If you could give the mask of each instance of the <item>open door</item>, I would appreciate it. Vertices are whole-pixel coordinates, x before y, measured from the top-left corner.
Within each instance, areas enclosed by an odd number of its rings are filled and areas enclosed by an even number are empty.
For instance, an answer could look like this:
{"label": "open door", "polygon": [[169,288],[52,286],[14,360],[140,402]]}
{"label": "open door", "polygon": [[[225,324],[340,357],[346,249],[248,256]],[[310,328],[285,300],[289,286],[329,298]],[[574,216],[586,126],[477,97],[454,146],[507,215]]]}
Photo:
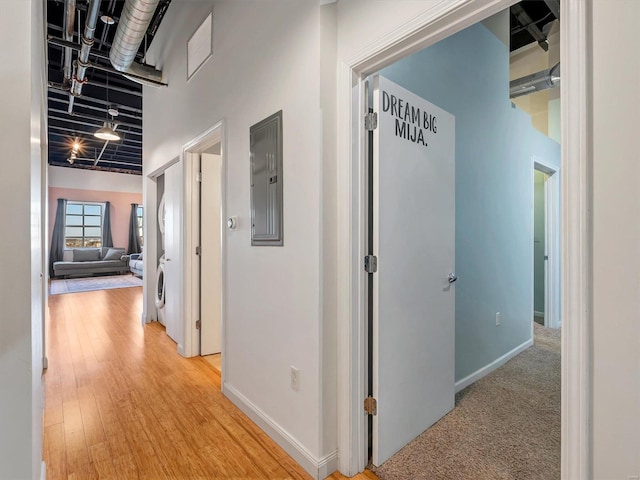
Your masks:
{"label": "open door", "polygon": [[200,258],[200,312],[201,318],[200,341],[200,355],[206,355],[221,353],[221,284],[222,280],[221,267],[221,242],[222,228],[221,205],[221,155],[202,153],[200,166],[201,174],[200,243],[201,247]]}
{"label": "open door", "polygon": [[372,275],[373,353],[373,392],[378,412],[373,416],[372,463],[379,465],[450,411],[454,405],[454,343],[455,299],[454,295],[455,211],[455,123],[454,116],[383,77],[377,75],[374,79],[374,109],[378,117],[378,125],[374,132],[373,181],[373,211],[370,218],[373,223],[373,251],[377,258],[377,273]]}
{"label": "open door", "polygon": [[545,281],[545,326],[552,328],[561,328],[560,281],[560,175],[557,171],[551,173],[545,183]]}

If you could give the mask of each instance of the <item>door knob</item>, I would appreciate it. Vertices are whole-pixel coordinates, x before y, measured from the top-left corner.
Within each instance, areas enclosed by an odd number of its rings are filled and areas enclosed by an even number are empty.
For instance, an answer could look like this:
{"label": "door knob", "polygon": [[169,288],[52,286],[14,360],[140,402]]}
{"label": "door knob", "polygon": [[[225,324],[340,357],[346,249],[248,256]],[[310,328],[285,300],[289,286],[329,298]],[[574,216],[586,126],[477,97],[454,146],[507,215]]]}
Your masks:
{"label": "door knob", "polygon": [[458,278],[454,273],[450,273],[448,276],[448,282],[451,284],[455,282]]}

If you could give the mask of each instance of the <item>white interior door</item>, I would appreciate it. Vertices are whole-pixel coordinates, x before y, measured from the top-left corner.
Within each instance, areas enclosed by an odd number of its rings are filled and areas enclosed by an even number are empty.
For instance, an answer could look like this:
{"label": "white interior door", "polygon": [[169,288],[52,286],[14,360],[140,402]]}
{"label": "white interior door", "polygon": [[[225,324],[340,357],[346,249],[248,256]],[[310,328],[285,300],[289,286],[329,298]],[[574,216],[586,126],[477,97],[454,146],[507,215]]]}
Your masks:
{"label": "white interior door", "polygon": [[178,162],[165,170],[165,323],[167,335],[178,343],[180,349],[183,344],[182,336],[183,329],[181,324],[182,314],[181,304],[182,300],[182,226],[183,198],[183,177],[182,162]]}
{"label": "white interior door", "polygon": [[545,305],[545,326],[552,328],[561,328],[560,283],[560,176],[558,172],[551,173],[545,184]]}
{"label": "white interior door", "polygon": [[378,116],[378,126],[374,132],[374,191],[373,220],[374,252],[378,257],[378,271],[373,276],[373,394],[377,401],[377,414],[373,418],[373,464],[379,465],[452,409],[454,405],[454,287],[447,277],[454,272],[455,210],[454,181],[455,153],[455,121],[452,115],[383,77],[377,76],[374,80],[374,109]]}
{"label": "white interior door", "polygon": [[200,240],[201,248],[200,280],[201,344],[201,355],[218,354],[221,350],[221,238],[222,229],[221,206],[221,156],[202,153],[201,158],[201,176]]}

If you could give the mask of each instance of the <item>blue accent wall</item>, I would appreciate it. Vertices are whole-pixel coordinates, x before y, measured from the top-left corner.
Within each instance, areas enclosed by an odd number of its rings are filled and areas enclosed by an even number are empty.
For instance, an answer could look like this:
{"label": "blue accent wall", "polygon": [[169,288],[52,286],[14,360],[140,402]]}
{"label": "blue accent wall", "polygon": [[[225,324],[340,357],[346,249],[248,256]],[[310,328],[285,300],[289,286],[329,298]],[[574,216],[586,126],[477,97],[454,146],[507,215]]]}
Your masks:
{"label": "blue accent wall", "polygon": [[[480,23],[423,50],[379,72],[385,77],[455,115],[456,121],[456,271],[459,277],[456,286],[456,381],[467,377],[530,339],[532,334],[533,294],[533,156],[559,166],[560,158],[560,145],[534,129],[527,114],[513,106],[508,95],[509,73],[509,54],[507,46]],[[495,323],[496,312],[501,312],[502,322],[498,328]]]}

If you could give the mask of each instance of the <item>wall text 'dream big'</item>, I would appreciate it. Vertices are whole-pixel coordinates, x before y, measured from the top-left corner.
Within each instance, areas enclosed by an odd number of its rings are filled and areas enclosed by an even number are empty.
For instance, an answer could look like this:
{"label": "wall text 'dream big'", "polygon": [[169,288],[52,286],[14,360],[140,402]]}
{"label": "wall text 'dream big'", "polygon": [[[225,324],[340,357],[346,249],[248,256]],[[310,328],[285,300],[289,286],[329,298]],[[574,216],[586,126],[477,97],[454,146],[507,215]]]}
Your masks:
{"label": "wall text 'dream big'", "polygon": [[395,117],[395,135],[405,139],[424,146],[428,146],[425,137],[425,132],[431,132],[437,135],[437,117],[428,112],[416,107],[408,102],[384,91],[382,93],[382,108],[383,112],[388,112],[391,116]]}

